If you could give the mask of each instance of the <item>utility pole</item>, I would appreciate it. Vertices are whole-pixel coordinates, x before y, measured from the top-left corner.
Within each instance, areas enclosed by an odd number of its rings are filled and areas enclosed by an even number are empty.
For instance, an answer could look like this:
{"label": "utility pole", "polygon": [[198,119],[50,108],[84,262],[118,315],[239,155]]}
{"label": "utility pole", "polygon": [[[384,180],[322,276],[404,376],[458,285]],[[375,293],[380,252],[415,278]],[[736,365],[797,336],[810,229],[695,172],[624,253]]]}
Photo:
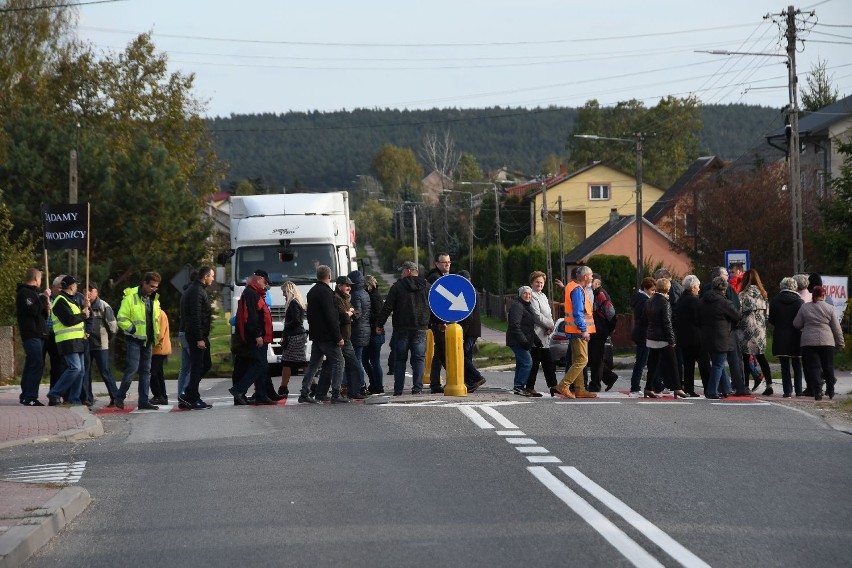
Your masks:
{"label": "utility pole", "polygon": [[503,292],[503,275],[502,254],[501,231],[499,197],[497,184],[493,184],[495,199],[496,230],[497,250],[498,264],[497,262],[498,280],[498,295],[502,298]]}
{"label": "utility pole", "polygon": [[643,144],[645,136],[643,133],[635,133],[636,145],[636,221],[637,235],[636,239],[637,251],[637,289],[641,289],[641,282],[644,276],[643,243],[643,226],[644,222],[643,217],[642,192],[643,184]]}
{"label": "utility pole", "polygon": [[781,15],[786,17],[787,58],[789,76],[788,80],[789,94],[789,127],[790,135],[788,148],[789,160],[791,208],[793,236],[793,268],[795,274],[804,273],[802,198],[800,152],[800,142],[798,118],[799,111],[798,104],[798,80],[796,72],[796,16],[802,12],[791,5]]}
{"label": "utility pole", "polygon": [[[69,169],[69,204],[78,204],[78,180],[77,157],[77,150],[73,148],[70,152]],[[70,248],[68,260],[68,275],[76,275],[78,263],[78,251]]]}
{"label": "utility pole", "polygon": [[544,242],[546,257],[546,269],[548,289],[548,298],[553,298],[553,282],[552,263],[550,251],[550,245],[548,219],[549,215],[547,201],[547,184],[546,179],[541,182],[542,192],[542,207],[541,214],[543,223],[544,235]]}
{"label": "utility pole", "polygon": [[414,262],[419,268],[419,248],[418,244],[417,223],[417,215],[416,211],[417,209],[416,205],[412,205],[412,210],[413,237],[414,251]]}

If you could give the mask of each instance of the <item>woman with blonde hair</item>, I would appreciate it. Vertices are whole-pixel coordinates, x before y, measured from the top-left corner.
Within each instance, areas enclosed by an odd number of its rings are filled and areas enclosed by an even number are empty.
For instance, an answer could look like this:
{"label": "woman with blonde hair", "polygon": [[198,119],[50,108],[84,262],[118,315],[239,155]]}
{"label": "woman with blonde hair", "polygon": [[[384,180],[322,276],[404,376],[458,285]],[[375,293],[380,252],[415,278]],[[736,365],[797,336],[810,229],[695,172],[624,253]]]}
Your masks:
{"label": "woman with blonde hair", "polygon": [[307,334],[303,323],[306,316],[306,308],[305,301],[295,284],[291,281],[285,281],[281,287],[286,304],[283,335],[282,370],[281,385],[278,390],[278,395],[286,397],[290,394],[288,386],[291,375],[296,373],[307,364],[306,352]]}
{"label": "woman with blonde hair", "polygon": [[749,369],[749,359],[752,355],[759,365],[762,374],[755,379],[755,383],[751,390],[755,392],[765,377],[766,387],[762,394],[768,396],[773,394],[771,371],[765,355],[767,343],[766,336],[766,325],[768,313],[768,295],[762,284],[758,272],[753,268],[744,273],[739,294],[742,317],[738,325],[741,332],[741,347],[744,369]]}

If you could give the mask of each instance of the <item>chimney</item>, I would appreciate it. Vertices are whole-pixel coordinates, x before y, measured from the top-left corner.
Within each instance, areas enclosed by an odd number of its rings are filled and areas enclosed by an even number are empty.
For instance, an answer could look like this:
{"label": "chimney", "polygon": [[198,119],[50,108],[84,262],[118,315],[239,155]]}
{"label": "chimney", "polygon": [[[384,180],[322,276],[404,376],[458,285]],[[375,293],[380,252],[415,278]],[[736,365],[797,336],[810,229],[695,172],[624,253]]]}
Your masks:
{"label": "chimney", "polygon": [[616,223],[620,220],[620,216],[616,208],[611,208],[611,209],[609,217],[609,221],[611,225]]}
{"label": "chimney", "polygon": [[561,176],[567,175],[567,165],[564,163],[560,163],[560,167],[559,174]]}

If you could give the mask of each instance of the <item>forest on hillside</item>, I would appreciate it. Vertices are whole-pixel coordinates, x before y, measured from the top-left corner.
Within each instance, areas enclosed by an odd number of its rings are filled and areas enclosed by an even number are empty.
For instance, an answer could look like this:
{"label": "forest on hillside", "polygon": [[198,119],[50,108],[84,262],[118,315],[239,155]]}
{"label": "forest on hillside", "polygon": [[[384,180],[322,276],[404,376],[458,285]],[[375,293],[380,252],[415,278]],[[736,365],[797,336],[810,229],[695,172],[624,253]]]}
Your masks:
{"label": "forest on hillside", "polygon": [[[549,155],[564,156],[567,137],[571,134],[577,115],[575,108],[551,107],[530,109],[493,107],[480,109],[435,109],[427,110],[357,109],[349,111],[269,113],[212,118],[208,120],[218,155],[228,166],[227,183],[250,179],[272,191],[314,190],[345,189],[353,186],[356,175],[369,173],[372,158],[384,143],[409,148],[419,153],[424,136],[429,132],[451,131],[458,151],[473,155],[484,172],[505,166],[514,171],[535,175],[541,173],[542,165]],[[782,125],[782,112],[772,108],[737,104],[733,105],[708,105],[702,107],[702,131],[699,138],[701,155],[716,155],[726,160],[735,159],[756,145],[763,144],[766,133]]]}

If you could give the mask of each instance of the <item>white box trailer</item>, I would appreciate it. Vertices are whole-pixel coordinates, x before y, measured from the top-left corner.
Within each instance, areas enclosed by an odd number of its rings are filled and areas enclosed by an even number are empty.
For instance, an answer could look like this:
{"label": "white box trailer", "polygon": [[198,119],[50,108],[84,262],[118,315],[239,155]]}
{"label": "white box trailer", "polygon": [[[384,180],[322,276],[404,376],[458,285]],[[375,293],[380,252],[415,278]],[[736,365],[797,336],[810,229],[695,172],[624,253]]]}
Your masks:
{"label": "white box trailer", "polygon": [[282,330],[285,311],[285,301],[280,287],[287,279],[296,284],[304,297],[316,281],[316,266],[327,265],[332,269],[332,281],[339,275],[345,275],[356,269],[354,229],[350,219],[348,192],[313,193],[302,193],[230,197],[230,273],[227,277],[223,266],[217,272],[217,279],[223,286],[223,304],[234,313],[248,277],[260,268],[269,274],[274,339],[268,353],[271,374],[280,372]]}

